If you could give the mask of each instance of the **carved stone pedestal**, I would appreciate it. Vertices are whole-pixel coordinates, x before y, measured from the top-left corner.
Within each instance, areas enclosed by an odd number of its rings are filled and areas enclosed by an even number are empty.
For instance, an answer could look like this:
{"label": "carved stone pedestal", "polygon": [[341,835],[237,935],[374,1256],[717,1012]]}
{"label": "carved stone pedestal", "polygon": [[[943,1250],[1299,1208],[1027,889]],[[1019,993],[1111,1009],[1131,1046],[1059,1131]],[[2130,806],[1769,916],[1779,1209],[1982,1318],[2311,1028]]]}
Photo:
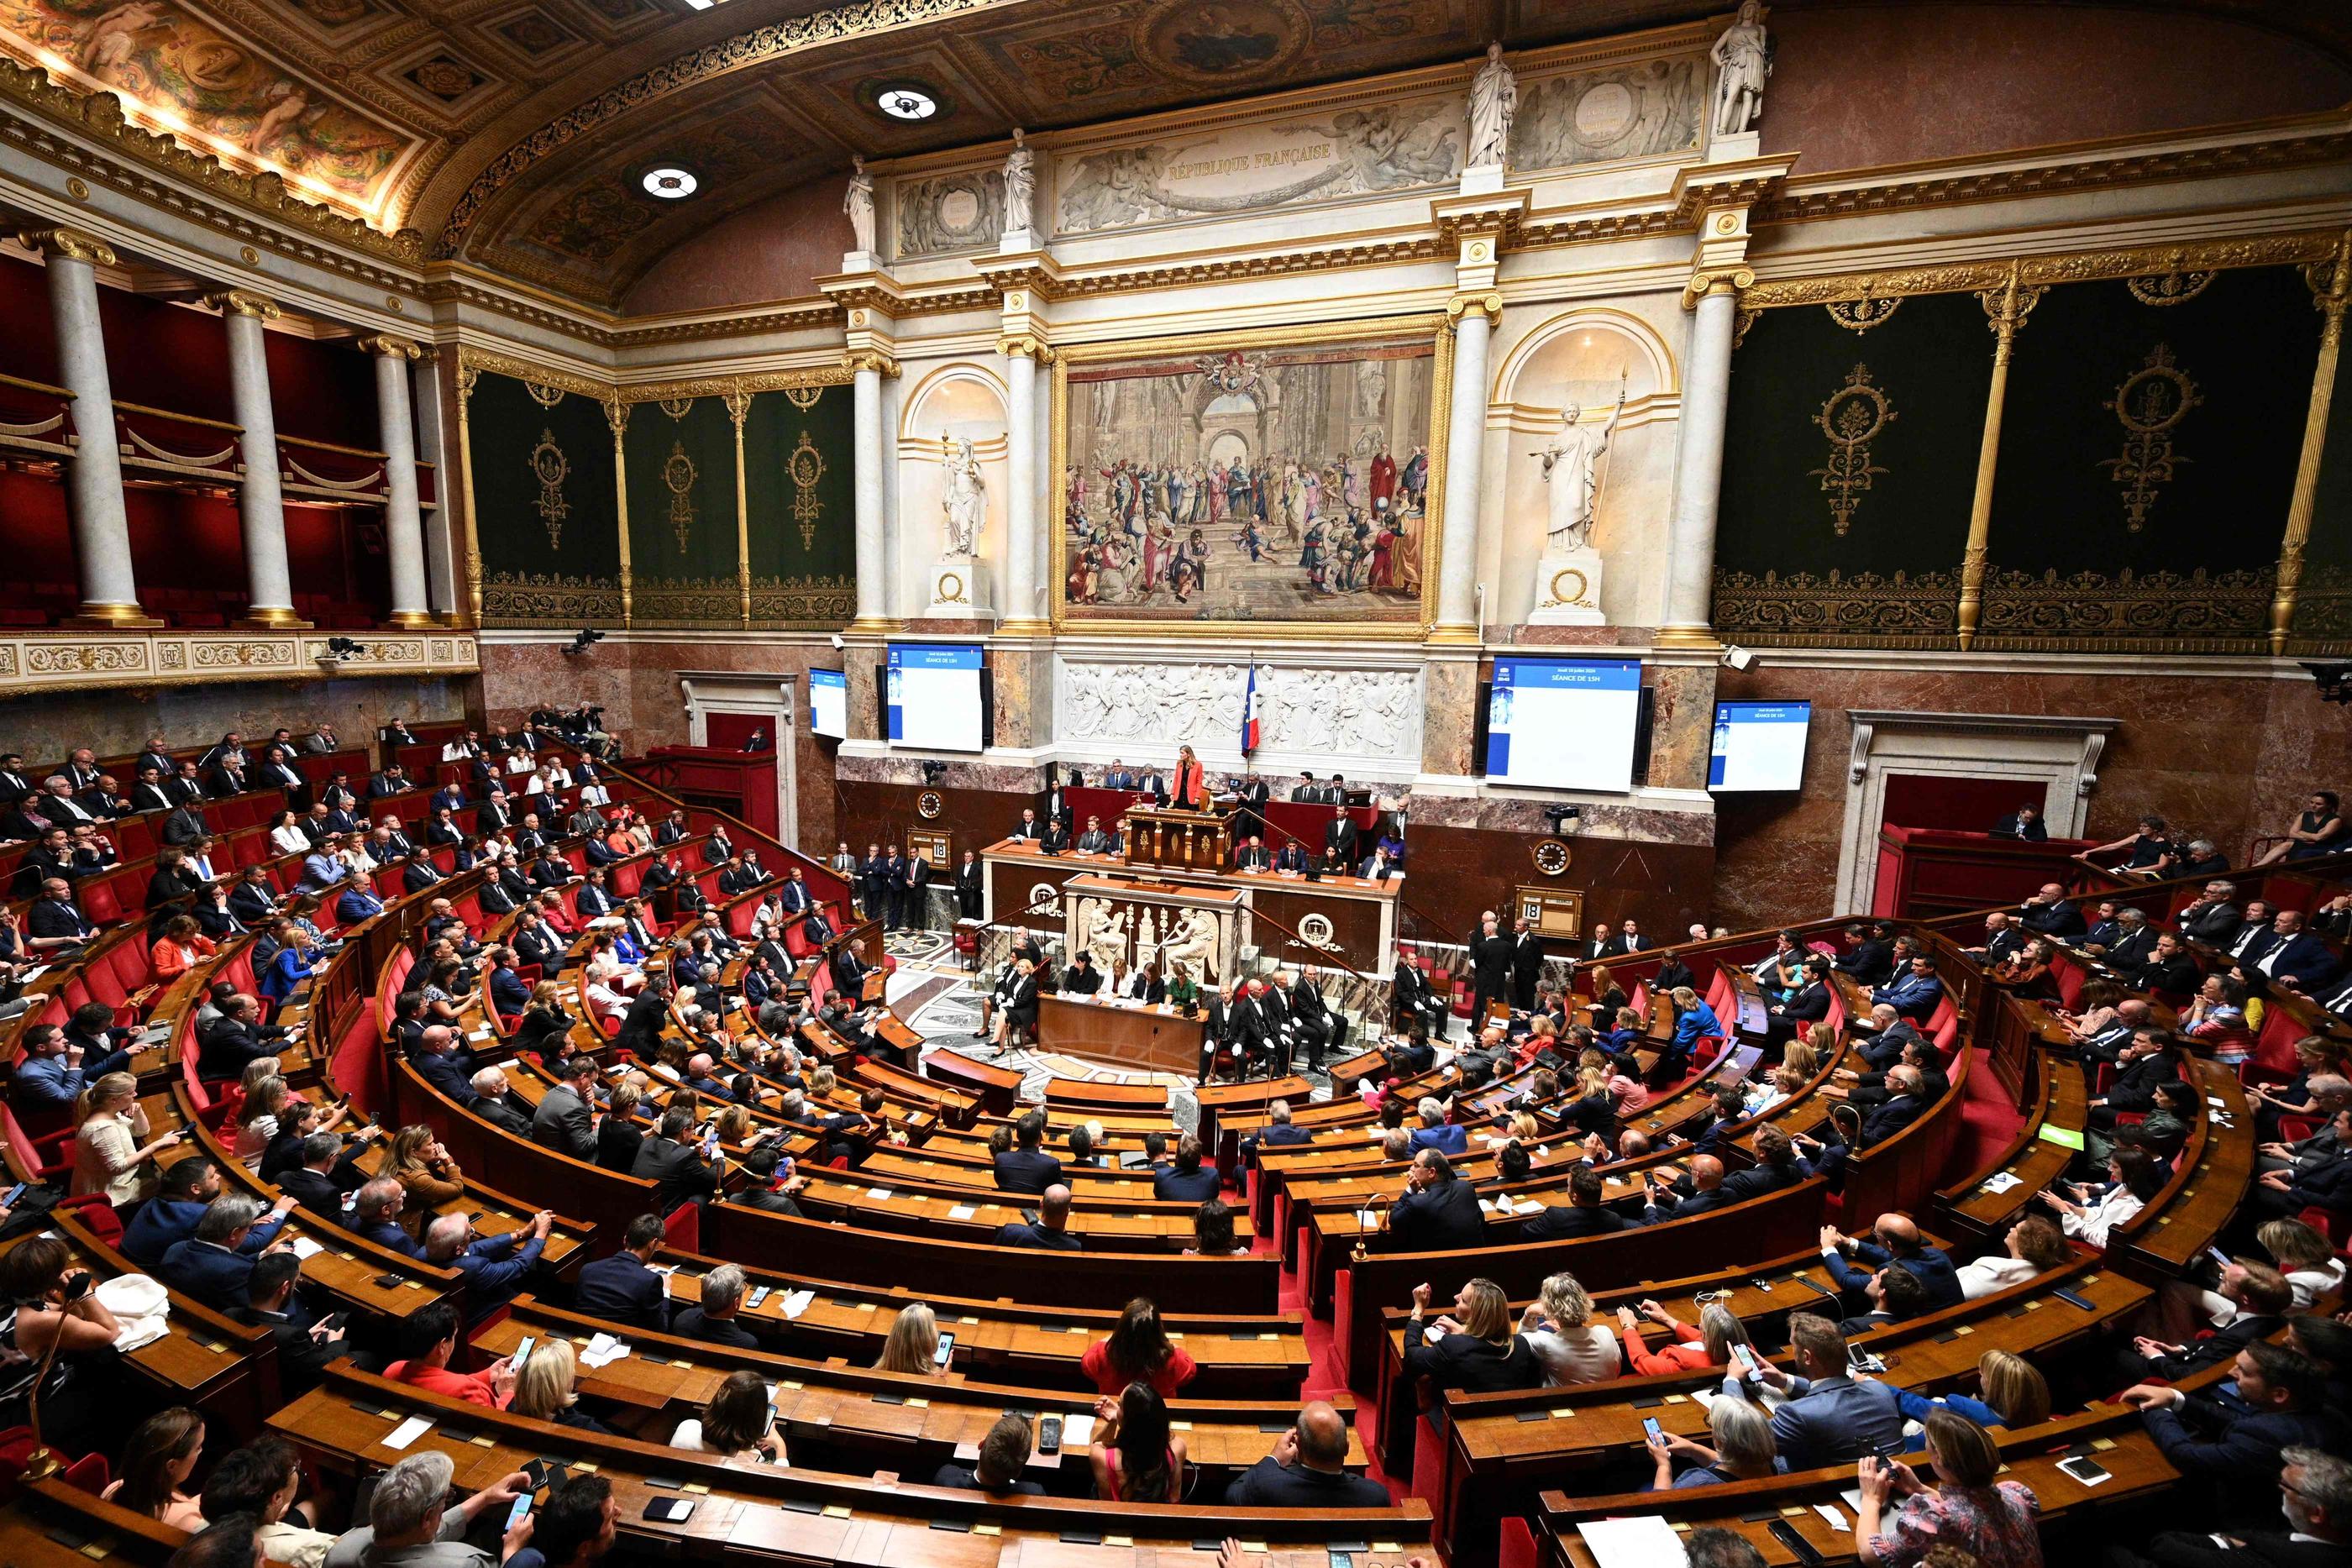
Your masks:
{"label": "carved stone pedestal", "polygon": [[992,619],[985,565],[974,559],[950,559],[934,563],[928,571],[930,587],[929,603],[924,612],[926,619]]}
{"label": "carved stone pedestal", "polygon": [[1535,605],[1528,618],[1528,624],[1551,625],[1598,625],[1604,622],[1599,601],[1603,563],[1600,552],[1588,547],[1584,549],[1545,555],[1537,571]]}

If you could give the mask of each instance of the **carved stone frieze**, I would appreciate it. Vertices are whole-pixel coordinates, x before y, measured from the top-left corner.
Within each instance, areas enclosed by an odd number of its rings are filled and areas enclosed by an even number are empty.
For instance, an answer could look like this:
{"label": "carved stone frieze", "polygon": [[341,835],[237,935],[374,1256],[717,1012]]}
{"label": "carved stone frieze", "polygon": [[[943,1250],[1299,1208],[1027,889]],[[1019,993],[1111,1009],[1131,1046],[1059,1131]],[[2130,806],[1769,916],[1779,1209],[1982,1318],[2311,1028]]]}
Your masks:
{"label": "carved stone frieze", "polygon": [[[1221,660],[1094,659],[1064,655],[1056,659],[1054,740],[1064,754],[1101,761],[1116,758],[1165,766],[1178,746],[1191,744],[1214,767],[1236,762],[1250,665]],[[1419,769],[1423,699],[1418,672],[1410,668],[1260,664],[1255,667],[1261,736],[1252,761],[1263,771],[1314,770],[1408,774]]]}

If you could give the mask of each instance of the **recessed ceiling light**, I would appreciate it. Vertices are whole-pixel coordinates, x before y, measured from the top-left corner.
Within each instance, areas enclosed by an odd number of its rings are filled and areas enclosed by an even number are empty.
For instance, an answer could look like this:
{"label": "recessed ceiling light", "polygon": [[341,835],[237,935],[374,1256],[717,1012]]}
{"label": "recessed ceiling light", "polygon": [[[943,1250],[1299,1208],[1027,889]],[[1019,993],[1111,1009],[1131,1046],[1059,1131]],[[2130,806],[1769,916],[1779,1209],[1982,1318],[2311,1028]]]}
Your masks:
{"label": "recessed ceiling light", "polygon": [[648,194],[661,200],[680,200],[691,196],[699,187],[698,176],[684,168],[674,166],[658,166],[646,171],[640,183]]}
{"label": "recessed ceiling light", "polygon": [[710,9],[717,0],[686,0],[690,7],[698,11]]}
{"label": "recessed ceiling light", "polygon": [[921,121],[931,118],[939,112],[939,102],[930,92],[917,87],[901,85],[885,89],[877,96],[877,107],[888,117],[906,121]]}

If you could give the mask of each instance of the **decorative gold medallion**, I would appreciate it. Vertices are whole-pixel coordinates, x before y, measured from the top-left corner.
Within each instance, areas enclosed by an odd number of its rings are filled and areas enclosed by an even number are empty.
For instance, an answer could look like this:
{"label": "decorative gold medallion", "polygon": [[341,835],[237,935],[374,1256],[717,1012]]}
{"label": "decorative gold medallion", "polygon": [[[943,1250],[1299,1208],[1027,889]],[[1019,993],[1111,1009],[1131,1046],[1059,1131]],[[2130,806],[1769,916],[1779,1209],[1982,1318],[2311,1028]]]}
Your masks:
{"label": "decorative gold medallion", "polygon": [[569,474],[568,460],[555,441],[551,429],[547,429],[529,457],[530,465],[541,485],[541,496],[535,506],[547,528],[551,550],[560,549],[561,527],[570,509],[562,488]]}
{"label": "decorative gold medallion", "polygon": [[657,406],[674,421],[681,421],[691,409],[695,401],[691,398],[658,400]]}
{"label": "decorative gold medallion", "polygon": [[1556,877],[1565,873],[1570,868],[1572,857],[1570,845],[1560,839],[1549,837],[1537,841],[1532,848],[1533,862],[1538,873],[1546,876]]}
{"label": "decorative gold medallion", "polygon": [[1837,325],[1860,334],[1891,319],[1902,302],[1900,298],[1874,298],[1866,296],[1858,299],[1828,302],[1823,308]]}
{"label": "decorative gold medallion", "polygon": [[944,809],[943,797],[936,790],[925,789],[919,795],[916,806],[919,815],[925,820],[936,820],[943,814]]}
{"label": "decorative gold medallion", "polygon": [[2217,275],[2213,270],[2182,271],[2177,267],[2165,273],[2137,276],[2126,278],[2126,287],[2135,298],[2145,304],[2161,307],[2180,304],[2195,298],[2204,292]]}
{"label": "decorative gold medallion", "polygon": [[681,441],[674,441],[673,450],[666,460],[661,472],[664,482],[672,497],[668,515],[680,554],[686,553],[696,513],[691,498],[691,491],[698,476],[696,466],[685,452]]}
{"label": "decorative gold medallion", "polygon": [[2142,368],[2126,378],[2105,406],[2114,412],[2126,433],[2122,455],[2099,462],[2125,489],[2124,499],[2128,530],[2140,531],[2163,484],[2173,478],[2175,463],[2189,460],[2175,454],[2171,434],[2189,411],[2203,402],[2193,382],[2175,366],[2169,345],[2158,343],[2149,353]]}
{"label": "decorative gold medallion", "polygon": [[1864,493],[1873,488],[1874,478],[1889,471],[1872,465],[1870,444],[1897,416],[1884,392],[1873,384],[1866,365],[1857,363],[1845,384],[1823,403],[1816,421],[1832,444],[1825,467],[1808,472],[1822,480],[1821,489],[1834,496],[1830,505],[1836,534],[1846,536]]}
{"label": "decorative gold medallion", "polygon": [[814,532],[822,513],[822,504],[816,494],[816,486],[825,472],[824,461],[805,430],[800,433],[798,444],[787,459],[787,471],[794,488],[792,511],[799,526],[804,551],[813,549]]}
{"label": "decorative gold medallion", "polygon": [[529,394],[543,407],[551,408],[561,402],[566,394],[565,388],[526,379],[523,383]]}
{"label": "decorative gold medallion", "polygon": [[1577,568],[1566,567],[1554,573],[1548,586],[1548,596],[1542,607],[1548,609],[1564,606],[1577,606],[1588,603],[1590,586],[1588,575]]}
{"label": "decorative gold medallion", "polygon": [[822,395],[824,389],[820,386],[791,386],[781,389],[795,407],[805,413],[814,406]]}

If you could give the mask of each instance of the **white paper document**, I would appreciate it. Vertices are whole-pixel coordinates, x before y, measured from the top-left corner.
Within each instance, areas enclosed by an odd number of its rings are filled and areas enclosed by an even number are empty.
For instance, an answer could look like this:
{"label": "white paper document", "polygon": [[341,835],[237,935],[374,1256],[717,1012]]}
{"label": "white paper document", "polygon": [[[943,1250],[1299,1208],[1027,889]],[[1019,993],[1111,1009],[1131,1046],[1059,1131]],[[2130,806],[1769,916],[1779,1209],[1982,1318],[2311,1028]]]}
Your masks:
{"label": "white paper document", "polygon": [[1599,1568],[1678,1568],[1688,1562],[1681,1539],[1664,1519],[1654,1516],[1580,1522],[1576,1526]]}
{"label": "white paper document", "polygon": [[383,1440],[383,1446],[395,1450],[404,1449],[418,1437],[431,1428],[434,1424],[432,1420],[424,1416],[412,1416],[400,1423]]}

